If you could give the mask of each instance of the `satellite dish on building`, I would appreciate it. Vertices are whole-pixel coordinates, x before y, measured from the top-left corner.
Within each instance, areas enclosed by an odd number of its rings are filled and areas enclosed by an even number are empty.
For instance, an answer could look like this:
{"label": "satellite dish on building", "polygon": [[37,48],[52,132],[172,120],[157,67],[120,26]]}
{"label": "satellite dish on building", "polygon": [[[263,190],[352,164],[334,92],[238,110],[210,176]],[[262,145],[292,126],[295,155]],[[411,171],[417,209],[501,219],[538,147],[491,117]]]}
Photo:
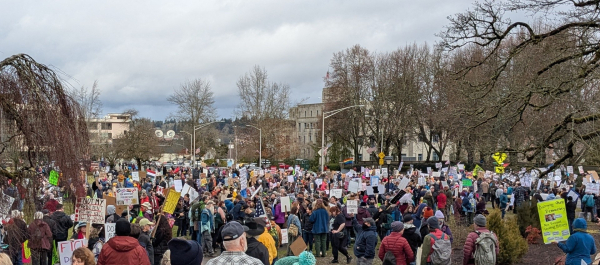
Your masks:
{"label": "satellite dish on building", "polygon": [[169,130],[168,132],[167,130],[166,136],[169,138],[173,138],[175,136],[175,132],[173,130]]}
{"label": "satellite dish on building", "polygon": [[155,133],[156,137],[163,137],[163,133],[162,130],[156,130]]}

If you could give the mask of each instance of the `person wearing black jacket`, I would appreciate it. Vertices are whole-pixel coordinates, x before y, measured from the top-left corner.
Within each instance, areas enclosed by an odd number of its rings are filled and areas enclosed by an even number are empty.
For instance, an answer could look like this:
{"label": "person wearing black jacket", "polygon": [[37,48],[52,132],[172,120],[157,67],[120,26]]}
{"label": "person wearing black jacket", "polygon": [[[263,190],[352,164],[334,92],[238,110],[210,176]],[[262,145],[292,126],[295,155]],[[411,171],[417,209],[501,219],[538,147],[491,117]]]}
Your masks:
{"label": "person wearing black jacket", "polygon": [[370,214],[370,216],[374,216],[378,211],[377,207],[375,205],[375,201],[373,200],[369,200],[368,205],[369,205],[367,209],[367,210]]}
{"label": "person wearing black jacket", "polygon": [[568,221],[569,228],[571,235],[573,232],[573,230],[572,225],[575,218],[575,212],[577,207],[577,203],[575,202],[573,202],[573,200],[572,196],[568,196],[567,199],[566,206],[566,210]]}
{"label": "person wearing black jacket", "polygon": [[[357,233],[356,240],[354,248],[354,253],[358,260],[358,264],[371,264],[375,256],[375,249],[378,243],[376,223],[372,218],[364,218],[364,222],[361,227],[356,218],[353,217],[352,224]],[[350,263],[351,259],[349,259],[347,263]]]}
{"label": "person wearing black jacket", "polygon": [[413,253],[417,253],[418,246],[419,247],[420,247],[422,243],[422,239],[420,234],[418,228],[413,225],[413,219],[412,215],[408,214],[403,216],[404,231],[402,235],[408,242],[410,246],[413,251]]}
{"label": "person wearing black jacket", "polygon": [[70,217],[65,214],[62,203],[56,206],[56,211],[52,214],[52,218],[56,224],[55,228],[52,232],[56,242],[66,241],[68,237],[68,232],[71,227],[73,227],[73,222]]}
{"label": "person wearing black jacket", "polygon": [[310,222],[310,217],[312,213],[312,206],[309,204],[306,208],[305,212],[302,216],[301,221],[301,226],[303,231],[302,236],[304,241],[307,246],[308,251],[312,252],[313,240],[313,233],[312,235],[313,224],[314,223]]}
{"label": "person wearing black jacket", "polygon": [[386,235],[387,231],[384,227],[387,221],[387,217],[388,211],[384,208],[387,208],[384,206],[380,206],[378,211],[374,216],[373,214],[373,219],[376,220],[377,232],[382,240]]}
{"label": "person wearing black jacket", "polygon": [[263,234],[265,230],[264,226],[260,225],[252,218],[247,218],[245,224],[248,228],[248,231],[246,231],[247,249],[245,254],[251,257],[258,259],[265,265],[270,265],[269,260],[269,254],[268,250],[265,245],[257,240],[256,238]]}

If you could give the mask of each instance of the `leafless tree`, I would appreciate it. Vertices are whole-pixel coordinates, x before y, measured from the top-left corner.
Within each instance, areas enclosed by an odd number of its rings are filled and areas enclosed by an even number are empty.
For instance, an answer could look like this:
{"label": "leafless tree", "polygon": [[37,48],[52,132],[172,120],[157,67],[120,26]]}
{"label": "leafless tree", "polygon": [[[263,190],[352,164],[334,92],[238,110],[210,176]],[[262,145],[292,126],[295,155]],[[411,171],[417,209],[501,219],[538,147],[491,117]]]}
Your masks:
{"label": "leafless tree", "polygon": [[81,162],[88,159],[89,145],[88,134],[84,116],[79,105],[68,93],[54,71],[25,54],[18,54],[0,61],[0,141],[0,158],[7,149],[18,150],[22,163],[15,166],[16,170],[12,172],[0,167],[0,183],[4,184],[8,179],[12,179],[16,183],[20,183],[23,178],[31,178],[35,173],[28,169],[40,165],[48,165],[53,160],[63,173],[64,183],[72,183],[76,190],[74,195],[81,196],[85,194],[83,179],[79,178]]}
{"label": "leafless tree", "polygon": [[216,117],[214,96],[211,87],[210,82],[200,79],[196,79],[191,81],[188,81],[180,85],[179,89],[175,90],[175,94],[168,97],[168,101],[178,106],[178,109],[177,113],[173,115],[180,121],[191,121],[196,126],[201,123],[210,121]]}
{"label": "leafless tree", "polygon": [[154,132],[154,125],[149,119],[137,117],[137,111],[132,109],[124,112],[132,115],[132,120],[130,130],[126,132],[117,139],[113,140],[114,152],[117,155],[121,156],[120,158],[137,160],[136,161],[139,167],[141,167],[141,162],[145,161],[149,161],[153,158],[158,158],[161,154],[161,149],[159,145],[159,141]]}
{"label": "leafless tree", "polygon": [[[493,127],[495,123],[500,125],[498,147],[511,152],[528,161],[538,160],[549,150],[558,155],[553,161],[555,167],[563,163],[576,163],[581,151],[589,142],[598,137],[600,129],[596,121],[600,118],[597,102],[598,96],[597,81],[600,62],[600,23],[597,18],[600,13],[598,0],[522,0],[518,1],[486,1],[476,4],[472,10],[452,17],[449,25],[441,35],[442,39],[441,46],[451,52],[479,47],[480,58],[471,61],[457,73],[464,78],[465,95],[471,103],[482,102],[486,104],[473,105],[470,115],[478,120],[470,129],[477,129],[483,126]],[[504,14],[512,11],[533,13],[555,18],[556,23],[539,25],[512,21]],[[468,76],[475,72],[489,72],[485,78],[469,79]]]}
{"label": "leafless tree", "polygon": [[91,89],[87,87],[83,86],[78,89],[74,89],[71,93],[74,99],[78,102],[81,109],[82,115],[88,120],[94,118],[99,118],[102,114],[102,107],[103,105],[100,99],[100,95],[101,93],[98,87],[98,81],[96,80],[92,85]]}

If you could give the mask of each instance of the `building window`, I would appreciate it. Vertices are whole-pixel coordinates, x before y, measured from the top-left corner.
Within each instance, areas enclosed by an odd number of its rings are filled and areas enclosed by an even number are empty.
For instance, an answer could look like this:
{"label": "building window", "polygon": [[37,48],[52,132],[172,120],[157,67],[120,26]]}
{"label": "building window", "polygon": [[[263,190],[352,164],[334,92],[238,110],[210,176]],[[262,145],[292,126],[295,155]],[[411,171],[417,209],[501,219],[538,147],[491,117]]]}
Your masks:
{"label": "building window", "polygon": [[301,123],[298,123],[298,130],[300,133],[301,129]]}
{"label": "building window", "polygon": [[309,142],[312,142],[312,134],[309,134]]}
{"label": "building window", "polygon": [[439,157],[436,152],[433,152],[433,161],[439,161],[440,160]]}
{"label": "building window", "polygon": [[311,117],[313,117],[313,111],[311,109]]}
{"label": "building window", "polygon": [[299,135],[298,137],[298,143],[302,142],[301,141],[301,137]]}
{"label": "building window", "polygon": [[423,159],[423,155],[422,154],[418,154],[418,161],[422,161]]}
{"label": "building window", "polygon": [[111,139],[112,139],[112,133],[108,133],[108,138]]}
{"label": "building window", "polygon": [[310,127],[308,127],[308,123],[305,123],[304,125],[306,130],[307,129]]}
{"label": "building window", "polygon": [[112,130],[112,123],[101,123],[101,129],[104,130]]}
{"label": "building window", "polygon": [[440,137],[439,136],[438,134],[434,134],[432,137],[432,141],[434,142],[438,142]]}
{"label": "building window", "polygon": [[307,117],[307,111],[305,111],[305,117]]}
{"label": "building window", "polygon": [[305,145],[306,141],[306,136],[304,136],[304,140],[303,142]]}
{"label": "building window", "polygon": [[317,109],[316,114],[316,116],[319,116],[319,111]]}

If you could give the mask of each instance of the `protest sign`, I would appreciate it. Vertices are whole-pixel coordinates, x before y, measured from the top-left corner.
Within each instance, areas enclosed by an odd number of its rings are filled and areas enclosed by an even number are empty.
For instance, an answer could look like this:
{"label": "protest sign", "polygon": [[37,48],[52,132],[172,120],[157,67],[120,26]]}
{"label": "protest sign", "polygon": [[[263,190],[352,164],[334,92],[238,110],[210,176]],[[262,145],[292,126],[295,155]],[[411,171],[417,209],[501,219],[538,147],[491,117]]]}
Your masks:
{"label": "protest sign", "polygon": [[177,192],[181,192],[183,185],[182,180],[174,180],[174,187]]}
{"label": "protest sign", "polygon": [[77,202],[75,212],[75,222],[86,222],[90,224],[105,224],[106,201],[105,199],[84,198],[82,197],[77,199]]}
{"label": "protest sign", "polygon": [[282,244],[287,244],[288,242],[288,230],[286,229],[281,229],[281,236],[282,236],[281,240]]}
{"label": "protest sign", "polygon": [[163,211],[168,213],[172,215],[178,203],[181,196],[181,193],[176,191],[172,189],[170,189],[168,193],[166,201],[163,207]]}
{"label": "protest sign", "polygon": [[59,175],[57,171],[51,170],[50,172],[49,179],[49,183],[52,185],[57,186],[58,184]]}
{"label": "protest sign", "polygon": [[358,201],[356,200],[348,200],[347,203],[347,213],[352,214],[357,214],[358,212]]}
{"label": "protest sign", "polygon": [[10,210],[12,206],[15,199],[12,197],[4,193],[0,199],[0,219],[9,219],[10,217]]}
{"label": "protest sign", "polygon": [[431,167],[427,167],[427,173],[430,174],[432,173],[432,168]]}
{"label": "protest sign", "polygon": [[382,168],[381,171],[381,175],[387,177],[388,175],[388,169],[386,168]]}
{"label": "protest sign", "polygon": [[567,240],[570,235],[565,203],[563,199],[558,199],[542,202],[538,202],[537,206],[538,210],[544,243],[547,244],[553,242],[558,242]]}
{"label": "protest sign", "polygon": [[139,172],[132,172],[131,174],[133,182],[134,181],[138,181],[138,182],[140,181],[140,177]]}
{"label": "protest sign", "polygon": [[139,204],[139,201],[138,192],[137,188],[117,188],[116,197],[116,205],[135,205]]}
{"label": "protest sign", "polygon": [[377,176],[379,176],[381,174],[381,170],[379,169],[375,169],[374,171],[374,175]]}
{"label": "protest sign", "polygon": [[438,163],[437,164],[436,162],[435,167],[439,169],[442,168],[442,163],[440,162]]}
{"label": "protest sign", "polygon": [[330,195],[333,196],[334,196],[339,199],[342,197],[342,189],[333,189],[330,191]]}
{"label": "protest sign", "polygon": [[306,243],[304,241],[302,237],[298,237],[290,246],[290,249],[295,256],[299,256],[301,253],[307,249]]}
{"label": "protest sign", "polygon": [[180,193],[180,197],[182,197],[186,195],[184,194],[189,194],[190,198],[190,201],[192,201],[196,199],[199,195],[197,191],[186,183],[183,187]]}
{"label": "protest sign", "polygon": [[580,174],[584,174],[584,170],[583,166],[578,166],[578,169]]}
{"label": "protest sign", "polygon": [[567,166],[567,171],[569,174],[573,174],[574,173],[574,169],[573,166]]}
{"label": "protest sign", "polygon": [[109,239],[115,236],[116,223],[106,223],[104,224],[105,234],[105,242],[108,242]]}
{"label": "protest sign", "polygon": [[570,190],[567,195],[567,199],[569,196],[572,197],[573,201],[576,202],[577,202],[578,197],[579,199],[579,194],[576,192],[572,190]]}
{"label": "protest sign", "polygon": [[385,192],[385,187],[384,185],[380,185],[378,186],[366,186],[367,195],[381,194]]}
{"label": "protest sign", "polygon": [[378,186],[379,184],[379,177],[377,176],[372,176],[370,180],[371,182],[371,186]]}
{"label": "protest sign", "polygon": [[315,179],[315,183],[317,186],[321,186],[322,182],[322,179]]}
{"label": "protest sign", "polygon": [[586,192],[589,192],[598,195],[600,195],[600,183],[587,183],[586,186]]}
{"label": "protest sign", "polygon": [[294,177],[293,175],[290,175],[286,178],[289,180],[287,181],[291,183],[295,182]]}
{"label": "protest sign", "polygon": [[286,196],[287,197],[281,197],[281,208],[280,208],[282,212],[289,212],[291,209],[290,198]]}
{"label": "protest sign", "polygon": [[439,172],[434,172],[432,173],[432,177],[439,178],[441,176],[441,172],[437,171]]}
{"label": "protest sign", "polygon": [[423,186],[427,185],[426,184],[425,178],[423,177],[419,177],[418,180],[418,185]]}
{"label": "protest sign", "polygon": [[462,179],[462,186],[467,187],[473,186],[472,181],[471,179]]}
{"label": "protest sign", "polygon": [[464,164],[457,164],[458,170],[464,170]]}
{"label": "protest sign", "polygon": [[85,239],[78,239],[80,240],[66,241],[58,242],[57,245],[58,252],[60,260],[60,265],[72,265],[71,258],[74,250],[78,248],[86,248],[87,246],[87,240]]}
{"label": "protest sign", "polygon": [[593,171],[588,171],[588,172],[591,176],[593,179],[594,180],[597,182],[599,181],[599,176],[597,172],[592,170]]}
{"label": "protest sign", "polygon": [[348,187],[348,191],[355,193],[358,193],[359,189],[359,183],[355,181],[350,181]]}
{"label": "protest sign", "polygon": [[554,175],[554,180],[559,181],[557,180],[561,180],[561,173],[560,169],[556,169],[558,170],[555,170]]}
{"label": "protest sign", "polygon": [[410,178],[406,177],[404,177],[400,182],[399,186],[397,187],[401,190],[404,190],[408,185],[410,181]]}

